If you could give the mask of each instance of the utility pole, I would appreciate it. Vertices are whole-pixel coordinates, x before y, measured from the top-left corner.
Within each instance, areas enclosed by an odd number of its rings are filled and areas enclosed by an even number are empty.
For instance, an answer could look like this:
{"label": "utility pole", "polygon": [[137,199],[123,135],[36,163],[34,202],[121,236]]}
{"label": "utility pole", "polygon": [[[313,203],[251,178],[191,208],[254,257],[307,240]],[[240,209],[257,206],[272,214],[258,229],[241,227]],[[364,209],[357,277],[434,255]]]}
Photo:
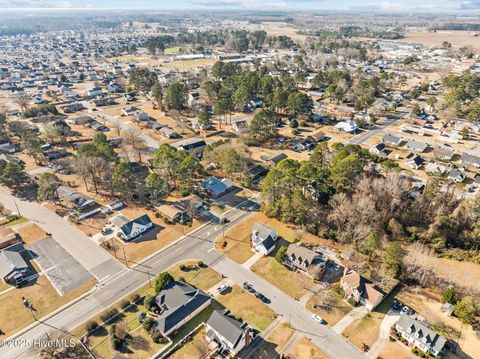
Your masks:
{"label": "utility pole", "polygon": [[17,202],[15,198],[14,199],[14,203],[16,207],[18,215],[21,216],[21,215]]}
{"label": "utility pole", "polygon": [[127,259],[125,251],[125,247],[124,246],[122,247],[125,263],[125,264],[127,267],[128,268],[129,268]]}
{"label": "utility pole", "polygon": [[151,272],[147,271],[147,274],[150,288],[152,288],[151,280],[150,273]]}

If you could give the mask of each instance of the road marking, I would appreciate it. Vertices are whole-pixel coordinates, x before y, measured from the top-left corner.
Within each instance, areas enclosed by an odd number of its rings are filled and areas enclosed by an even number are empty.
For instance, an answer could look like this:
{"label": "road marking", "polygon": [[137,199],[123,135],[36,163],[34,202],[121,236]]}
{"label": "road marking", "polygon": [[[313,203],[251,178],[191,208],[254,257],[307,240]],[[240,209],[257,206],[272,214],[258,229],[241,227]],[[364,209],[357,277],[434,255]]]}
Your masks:
{"label": "road marking", "polygon": [[206,251],[209,253],[215,250],[215,248],[212,248]]}

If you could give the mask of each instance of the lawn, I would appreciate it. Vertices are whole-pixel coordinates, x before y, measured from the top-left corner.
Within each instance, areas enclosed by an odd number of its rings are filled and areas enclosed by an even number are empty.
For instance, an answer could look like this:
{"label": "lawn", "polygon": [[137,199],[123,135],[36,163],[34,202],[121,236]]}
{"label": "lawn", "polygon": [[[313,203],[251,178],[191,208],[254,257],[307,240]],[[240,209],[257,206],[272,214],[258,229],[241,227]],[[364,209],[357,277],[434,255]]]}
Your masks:
{"label": "lawn", "polygon": [[294,272],[290,270],[282,264],[278,262],[274,257],[262,257],[251,267],[251,271],[259,275],[271,283],[276,286],[295,299],[299,299],[307,292],[307,288],[314,282],[310,278],[300,273]]}
{"label": "lawn", "polygon": [[361,319],[357,319],[344,330],[341,334],[344,336],[358,348],[361,349],[363,343],[371,347],[377,339],[379,335],[380,331],[380,325],[385,315],[381,313],[370,312]]}
{"label": "lawn", "polygon": [[205,338],[205,329],[203,328],[198,331],[193,337],[193,338],[184,345],[178,350],[169,357],[175,359],[182,359],[201,358],[205,357],[206,353],[208,349],[208,344]]}
{"label": "lawn", "polygon": [[5,227],[12,227],[12,226],[20,224],[28,221],[29,220],[23,217],[21,217],[5,224]]}
{"label": "lawn", "polygon": [[388,342],[383,348],[382,352],[379,356],[383,358],[395,358],[410,359],[414,359],[418,358],[415,354],[411,353],[411,351],[406,348],[398,342]]}
{"label": "lawn", "polygon": [[277,348],[282,348],[288,341],[294,333],[296,331],[287,323],[282,323],[281,325],[277,326],[273,332],[267,338],[269,342],[272,342],[277,345]]}
{"label": "lawn", "polygon": [[179,47],[169,47],[171,48],[166,48],[164,51],[165,54],[177,54],[179,53],[181,48]]}
{"label": "lawn", "polygon": [[350,304],[346,303],[343,298],[334,288],[330,288],[324,292],[320,292],[314,296],[308,301],[306,306],[308,310],[317,314],[326,321],[329,326],[333,326],[335,324],[352,310],[353,308]]}
{"label": "lawn", "polygon": [[329,359],[320,349],[315,346],[306,338],[302,338],[302,339],[298,341],[296,345],[292,348],[288,354],[290,358],[297,359]]}
{"label": "lawn", "polygon": [[42,239],[46,238],[46,231],[41,228],[37,225],[33,223],[25,223],[23,224],[19,224],[15,226],[14,231],[18,233],[22,240],[26,244],[31,244],[36,242]]}
{"label": "lawn", "polygon": [[[198,261],[188,261],[180,263],[169,269],[169,273],[177,280],[183,278],[187,282],[197,287],[206,291],[213,287],[216,284],[220,282],[222,278],[221,275],[209,267],[205,265],[202,268],[198,267]],[[183,270],[179,269],[181,265],[185,265],[187,267]]]}
{"label": "lawn", "polygon": [[96,282],[93,280],[85,283],[81,286],[63,296],[59,296],[57,292],[45,276],[39,276],[36,281],[25,287],[10,290],[0,295],[0,313],[3,313],[0,317],[0,329],[8,336],[32,323],[34,320],[30,311],[23,306],[22,297],[25,297],[33,303],[35,316],[39,319],[43,317],[67,303],[78,297],[93,287]]}
{"label": "lawn", "polygon": [[262,331],[267,328],[269,324],[273,321],[276,315],[274,311],[253,295],[238,286],[233,286],[231,291],[227,294],[218,296],[216,299],[224,306],[231,311],[236,318],[241,318],[252,326]]}

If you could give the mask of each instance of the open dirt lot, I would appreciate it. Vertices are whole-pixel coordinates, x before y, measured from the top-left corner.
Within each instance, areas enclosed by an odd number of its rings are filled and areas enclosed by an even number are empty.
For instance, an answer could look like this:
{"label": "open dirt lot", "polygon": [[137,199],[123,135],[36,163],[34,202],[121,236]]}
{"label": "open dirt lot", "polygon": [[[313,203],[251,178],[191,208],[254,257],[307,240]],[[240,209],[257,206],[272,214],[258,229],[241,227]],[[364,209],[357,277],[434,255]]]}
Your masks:
{"label": "open dirt lot", "polygon": [[480,48],[480,37],[474,36],[475,32],[469,31],[439,31],[435,32],[412,30],[410,30],[405,33],[405,37],[397,41],[405,41],[419,43],[429,47],[438,46],[442,45],[443,41],[447,41],[455,47],[461,47],[470,45],[476,48]]}
{"label": "open dirt lot", "polygon": [[[215,284],[219,283],[222,279],[221,275],[212,269],[206,266],[199,268],[197,261],[189,261],[180,263],[169,269],[169,273],[177,280],[183,277],[185,281],[193,285],[206,291],[213,287]],[[180,267],[182,264],[186,266],[185,270],[181,270]]]}

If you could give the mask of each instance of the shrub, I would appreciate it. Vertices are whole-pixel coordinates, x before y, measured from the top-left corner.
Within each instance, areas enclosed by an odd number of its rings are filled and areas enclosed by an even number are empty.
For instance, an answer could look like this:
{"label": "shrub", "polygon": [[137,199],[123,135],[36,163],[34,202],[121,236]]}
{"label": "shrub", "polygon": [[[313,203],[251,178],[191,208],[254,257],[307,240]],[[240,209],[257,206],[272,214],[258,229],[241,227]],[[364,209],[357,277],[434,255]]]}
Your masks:
{"label": "shrub", "polygon": [[98,324],[97,322],[93,320],[89,320],[86,324],[86,331],[89,333],[93,331],[98,328]]}
{"label": "shrub", "polygon": [[287,250],[288,249],[284,246],[281,246],[275,255],[275,258],[278,263],[282,263],[283,258]]}
{"label": "shrub", "polygon": [[294,129],[298,128],[299,124],[297,120],[296,119],[292,119],[294,120],[290,121],[290,128]]}
{"label": "shrub", "polygon": [[353,307],[355,307],[357,304],[357,302],[351,297],[347,299],[347,302]]}
{"label": "shrub", "polygon": [[114,350],[118,350],[120,348],[121,344],[121,342],[117,337],[113,336],[112,335],[111,341],[112,347]]}
{"label": "shrub", "polygon": [[186,270],[186,266],[183,264],[182,263],[179,267],[181,271],[185,271]]}
{"label": "shrub", "polygon": [[145,307],[149,310],[152,311],[156,305],[154,301],[154,297],[152,295],[148,294],[145,296],[144,303]]}
{"label": "shrub", "polygon": [[125,299],[123,299],[120,303],[120,305],[121,309],[125,309],[131,304],[129,300]]}
{"label": "shrub", "polygon": [[164,272],[160,274],[159,275],[156,280],[155,287],[156,293],[158,293],[164,289],[173,279],[173,278],[168,272]]}
{"label": "shrub", "polygon": [[136,293],[137,294],[133,294],[130,298],[130,301],[133,303],[137,303],[139,301],[140,297],[140,295]]}
{"label": "shrub", "polygon": [[143,323],[143,328],[148,331],[152,328],[153,323],[153,319],[150,317],[146,317]]}
{"label": "shrub", "polygon": [[204,265],[203,261],[198,261],[197,265],[199,268],[203,268]]}
{"label": "shrub", "polygon": [[100,318],[103,322],[106,322],[112,318],[116,315],[118,314],[118,310],[116,308],[112,308],[108,310],[101,315]]}
{"label": "shrub", "polygon": [[159,343],[163,340],[163,336],[159,330],[155,329],[150,332],[150,334],[152,339],[155,343]]}

